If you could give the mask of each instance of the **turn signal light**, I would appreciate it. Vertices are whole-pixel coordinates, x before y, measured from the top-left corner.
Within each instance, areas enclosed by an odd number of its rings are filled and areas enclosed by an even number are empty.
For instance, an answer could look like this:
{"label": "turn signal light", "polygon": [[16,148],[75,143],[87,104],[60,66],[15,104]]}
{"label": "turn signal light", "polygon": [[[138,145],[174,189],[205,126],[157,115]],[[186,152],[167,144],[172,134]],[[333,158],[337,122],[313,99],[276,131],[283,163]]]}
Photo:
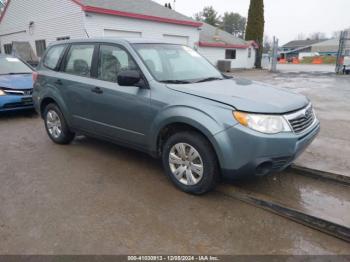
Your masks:
{"label": "turn signal light", "polygon": [[36,81],[38,77],[38,73],[37,72],[33,72],[32,75],[33,82],[35,82]]}

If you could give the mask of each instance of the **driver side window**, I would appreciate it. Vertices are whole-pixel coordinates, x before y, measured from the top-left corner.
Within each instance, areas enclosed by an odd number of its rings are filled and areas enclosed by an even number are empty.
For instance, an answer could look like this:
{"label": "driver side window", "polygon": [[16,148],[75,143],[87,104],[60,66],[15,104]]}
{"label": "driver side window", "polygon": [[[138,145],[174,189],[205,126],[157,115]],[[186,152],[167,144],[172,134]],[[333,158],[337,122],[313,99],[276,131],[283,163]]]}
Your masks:
{"label": "driver side window", "polygon": [[111,82],[117,82],[117,77],[119,73],[124,70],[136,70],[137,67],[134,61],[129,54],[125,50],[121,48],[116,46],[106,45],[101,45],[100,50],[98,70],[98,79]]}

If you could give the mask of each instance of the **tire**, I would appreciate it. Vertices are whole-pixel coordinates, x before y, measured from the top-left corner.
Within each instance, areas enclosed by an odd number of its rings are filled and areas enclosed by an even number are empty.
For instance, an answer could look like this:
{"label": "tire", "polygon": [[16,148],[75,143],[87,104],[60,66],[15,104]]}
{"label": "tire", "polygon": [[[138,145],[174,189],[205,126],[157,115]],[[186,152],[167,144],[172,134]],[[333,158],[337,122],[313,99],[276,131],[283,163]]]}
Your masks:
{"label": "tire", "polygon": [[46,131],[48,135],[52,141],[58,144],[68,144],[74,139],[75,135],[74,133],[70,131],[66,121],[61,111],[57,105],[53,103],[51,103],[46,106],[44,110],[44,120]]}
{"label": "tire", "polygon": [[[200,195],[212,190],[215,186],[219,177],[219,167],[215,153],[209,141],[199,133],[191,131],[182,132],[176,133],[168,138],[163,147],[162,154],[162,158],[163,166],[167,175],[170,179],[178,188],[187,193],[198,195]],[[186,160],[183,160],[184,155]],[[186,152],[184,154],[180,152]]]}

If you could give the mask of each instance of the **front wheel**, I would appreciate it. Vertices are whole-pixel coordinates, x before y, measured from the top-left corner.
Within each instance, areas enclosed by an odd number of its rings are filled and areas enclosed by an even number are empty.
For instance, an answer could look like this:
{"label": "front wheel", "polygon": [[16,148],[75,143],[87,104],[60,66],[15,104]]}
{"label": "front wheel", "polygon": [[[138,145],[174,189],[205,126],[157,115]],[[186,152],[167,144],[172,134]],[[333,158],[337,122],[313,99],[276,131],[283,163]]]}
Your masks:
{"label": "front wheel", "polygon": [[215,153],[207,139],[200,134],[195,132],[181,132],[173,135],[167,140],[163,147],[162,156],[163,165],[166,173],[174,184],[183,191],[189,193],[200,195],[212,190],[215,186],[219,176],[219,170]]}
{"label": "front wheel", "polygon": [[74,139],[75,135],[75,134],[70,131],[67,124],[65,119],[62,113],[56,104],[50,104],[45,107],[44,114],[45,127],[48,135],[52,141],[58,144],[68,144]]}

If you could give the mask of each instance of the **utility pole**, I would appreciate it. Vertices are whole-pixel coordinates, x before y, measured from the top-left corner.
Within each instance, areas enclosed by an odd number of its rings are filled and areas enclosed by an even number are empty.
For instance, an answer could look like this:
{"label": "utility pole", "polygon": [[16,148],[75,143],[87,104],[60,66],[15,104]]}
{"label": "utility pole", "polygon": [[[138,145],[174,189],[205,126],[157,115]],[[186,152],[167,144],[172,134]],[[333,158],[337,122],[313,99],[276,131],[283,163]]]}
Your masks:
{"label": "utility pole", "polygon": [[347,41],[350,41],[350,30],[348,31],[342,31],[340,35],[338,53],[337,52],[336,64],[336,68],[335,70],[337,74],[338,74],[343,71],[343,64],[345,53],[345,48],[347,44]]}
{"label": "utility pole", "polygon": [[271,70],[269,71],[273,72],[277,72],[277,66],[278,50],[278,43],[279,41],[274,35],[273,40],[272,49],[272,53]]}

